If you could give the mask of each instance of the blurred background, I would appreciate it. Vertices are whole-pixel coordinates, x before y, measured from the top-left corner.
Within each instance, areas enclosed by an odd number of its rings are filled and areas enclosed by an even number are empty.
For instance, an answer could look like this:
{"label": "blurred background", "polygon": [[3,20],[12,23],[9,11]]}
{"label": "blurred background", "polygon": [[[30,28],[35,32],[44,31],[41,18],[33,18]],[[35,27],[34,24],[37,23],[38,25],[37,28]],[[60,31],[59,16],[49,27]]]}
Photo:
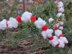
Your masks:
{"label": "blurred background", "polygon": [[[10,30],[3,30],[5,31],[0,30],[0,54],[15,54],[13,53],[18,54],[72,54],[72,0],[62,0],[64,1],[65,11],[65,18],[64,16],[65,21],[64,28],[63,32],[66,37],[68,38],[69,42],[65,48],[64,49],[52,47],[49,45],[48,40],[44,40],[40,33],[42,32],[34,26],[33,23],[27,23],[19,24],[18,28]],[[53,25],[55,22],[51,24],[48,23],[48,18],[52,17],[57,20],[59,18],[56,18],[57,11],[55,10],[57,10],[55,4],[54,5],[54,0],[0,0],[0,21],[4,19],[9,19],[11,17],[15,17],[15,18],[19,15],[23,15],[21,14],[25,11],[29,11],[33,13],[33,15],[36,15],[37,17],[41,17],[46,21],[49,26],[49,28],[53,28]]]}

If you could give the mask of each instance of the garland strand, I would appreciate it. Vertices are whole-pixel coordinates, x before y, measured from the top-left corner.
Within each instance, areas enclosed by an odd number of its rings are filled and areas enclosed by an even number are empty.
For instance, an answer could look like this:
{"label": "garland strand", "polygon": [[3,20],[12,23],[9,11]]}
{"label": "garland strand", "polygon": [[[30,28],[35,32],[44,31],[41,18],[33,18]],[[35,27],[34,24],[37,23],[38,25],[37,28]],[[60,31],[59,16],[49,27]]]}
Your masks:
{"label": "garland strand", "polygon": [[[9,20],[7,20],[5,19],[0,22],[0,29],[3,30],[7,29],[8,28],[17,28],[18,27],[18,23],[20,23],[25,22],[25,23],[29,22],[33,22],[36,27],[41,30],[42,30],[41,35],[42,35],[44,39],[48,39],[50,44],[55,47],[59,47],[63,48],[66,46],[64,45],[68,43],[68,39],[67,41],[66,36],[65,38],[62,32],[63,28],[63,23],[64,25],[63,21],[59,21],[58,23],[54,25],[54,29],[47,28],[49,27],[47,26],[45,21],[41,18],[38,18],[37,20],[36,16],[33,16],[31,12],[26,11],[26,12],[23,13],[22,16],[20,16],[16,17],[16,19],[12,17],[11,16]],[[58,17],[59,17],[63,15],[64,11],[64,6],[62,1],[58,0],[55,1],[55,2],[57,6],[58,10],[57,18]],[[55,19],[51,18],[50,17],[49,22],[51,22]],[[53,34],[54,31],[55,37]]]}

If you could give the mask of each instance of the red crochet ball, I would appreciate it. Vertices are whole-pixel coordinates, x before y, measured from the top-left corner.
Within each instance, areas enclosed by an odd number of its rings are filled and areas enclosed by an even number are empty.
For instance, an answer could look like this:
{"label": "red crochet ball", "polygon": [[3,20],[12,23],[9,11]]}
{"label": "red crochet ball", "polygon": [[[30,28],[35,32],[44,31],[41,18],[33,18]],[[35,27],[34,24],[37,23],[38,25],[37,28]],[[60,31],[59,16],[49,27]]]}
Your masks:
{"label": "red crochet ball", "polygon": [[54,30],[57,30],[58,28],[58,26],[54,26]]}
{"label": "red crochet ball", "polygon": [[46,31],[48,28],[47,24],[46,26],[45,24],[42,28],[43,31]]}
{"label": "red crochet ball", "polygon": [[36,20],[36,16],[31,16],[30,20],[33,22],[37,21]]}
{"label": "red crochet ball", "polygon": [[17,16],[16,19],[20,24],[22,22],[21,17],[22,16]]}
{"label": "red crochet ball", "polygon": [[52,40],[54,39],[54,36],[51,37],[47,39]]}
{"label": "red crochet ball", "polygon": [[59,47],[60,43],[59,41],[58,44],[55,46]]}
{"label": "red crochet ball", "polygon": [[65,35],[61,34],[60,34],[58,38],[63,37]]}
{"label": "red crochet ball", "polygon": [[6,21],[6,28],[8,28],[8,21]]}

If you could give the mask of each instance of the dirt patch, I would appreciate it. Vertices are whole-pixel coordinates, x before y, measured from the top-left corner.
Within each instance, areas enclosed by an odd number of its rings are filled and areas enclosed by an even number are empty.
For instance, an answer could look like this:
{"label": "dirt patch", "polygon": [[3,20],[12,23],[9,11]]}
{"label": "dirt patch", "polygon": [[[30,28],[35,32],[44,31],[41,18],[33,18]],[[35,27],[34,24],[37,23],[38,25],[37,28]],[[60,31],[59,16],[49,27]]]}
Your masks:
{"label": "dirt patch", "polygon": [[14,48],[6,46],[1,46],[0,44],[0,54],[45,54],[43,53],[47,50],[50,50],[50,47],[44,47],[35,49],[31,50],[33,49],[28,49],[28,46],[27,48],[25,47],[26,48],[18,46]]}

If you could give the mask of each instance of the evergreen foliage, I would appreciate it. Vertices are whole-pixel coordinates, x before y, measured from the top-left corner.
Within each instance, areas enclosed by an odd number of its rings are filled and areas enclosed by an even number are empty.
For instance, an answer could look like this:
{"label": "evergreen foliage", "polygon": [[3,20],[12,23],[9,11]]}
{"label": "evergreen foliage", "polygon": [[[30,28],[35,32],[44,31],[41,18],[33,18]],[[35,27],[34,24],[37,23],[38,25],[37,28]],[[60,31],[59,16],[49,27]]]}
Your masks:
{"label": "evergreen foliage", "polygon": [[[6,44],[10,46],[16,47],[17,43],[20,41],[24,40],[28,40],[33,41],[33,44],[35,44],[30,47],[33,49],[35,49],[39,47],[49,46],[48,41],[49,40],[45,40],[41,37],[40,33],[42,32],[34,26],[33,23],[28,23],[26,24],[25,22],[24,24],[20,24],[18,28],[18,32],[13,31],[15,30],[11,31],[5,30],[6,31],[1,31],[0,34],[0,42],[4,44]],[[53,28],[53,25],[57,22],[55,21],[52,23],[48,23],[48,18],[52,18],[51,17],[55,19],[56,20],[60,19],[56,17],[57,11],[55,10],[57,10],[55,5],[53,1],[54,0],[51,0],[45,3],[46,4],[41,4],[38,6],[36,6],[30,9],[29,11],[30,11],[35,15],[38,17],[36,18],[40,17],[44,19],[47,23],[49,27],[49,28]],[[72,9],[72,6],[71,8],[72,4],[71,2],[65,2],[65,18],[66,20],[64,26],[64,32],[63,30],[64,35],[68,38],[68,40],[72,42],[72,24],[71,26],[72,22],[72,11],[71,13]],[[72,49],[72,45],[69,45],[69,48],[68,45],[65,49],[53,48],[51,46],[51,49],[45,52],[47,53],[44,54],[48,54],[50,52],[51,53],[52,52],[54,54],[65,54],[66,53],[67,54],[72,53],[71,51]],[[16,17],[18,15],[14,15],[13,12],[16,8],[16,5],[12,6],[14,7],[10,7],[8,6],[9,5],[5,4],[2,6],[7,7],[5,5],[7,5],[8,8],[9,7],[10,9],[11,10],[9,14],[7,11],[4,15],[4,13],[0,13],[0,17],[4,18],[8,18],[8,17],[12,16]]]}

